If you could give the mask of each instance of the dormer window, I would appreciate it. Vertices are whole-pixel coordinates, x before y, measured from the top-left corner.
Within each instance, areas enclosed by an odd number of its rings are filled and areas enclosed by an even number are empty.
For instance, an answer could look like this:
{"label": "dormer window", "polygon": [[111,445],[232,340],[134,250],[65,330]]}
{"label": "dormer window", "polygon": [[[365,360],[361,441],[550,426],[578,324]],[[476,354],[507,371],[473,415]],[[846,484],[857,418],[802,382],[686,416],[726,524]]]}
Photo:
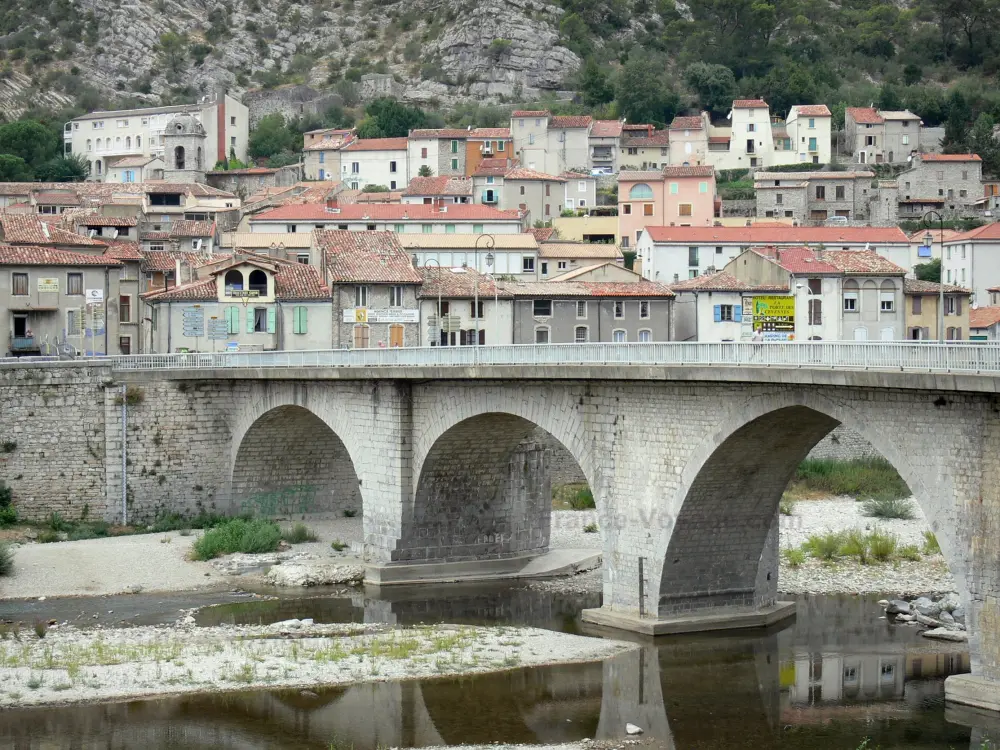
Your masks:
{"label": "dormer window", "polygon": [[242,291],[244,282],[243,275],[240,271],[233,269],[226,273],[224,281],[226,296],[232,296],[232,291]]}
{"label": "dormer window", "polygon": [[249,290],[257,292],[259,296],[267,296],[267,274],[263,271],[258,269],[251,271],[249,278]]}

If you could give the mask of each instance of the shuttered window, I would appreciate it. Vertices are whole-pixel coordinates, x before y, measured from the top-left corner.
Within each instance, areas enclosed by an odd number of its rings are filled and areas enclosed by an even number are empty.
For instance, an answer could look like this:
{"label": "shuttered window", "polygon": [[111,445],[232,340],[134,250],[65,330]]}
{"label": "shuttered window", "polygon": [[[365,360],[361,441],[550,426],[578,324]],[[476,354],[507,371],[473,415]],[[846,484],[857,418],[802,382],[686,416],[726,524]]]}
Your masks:
{"label": "shuttered window", "polygon": [[303,306],[296,306],[293,311],[293,334],[307,334],[307,307]]}

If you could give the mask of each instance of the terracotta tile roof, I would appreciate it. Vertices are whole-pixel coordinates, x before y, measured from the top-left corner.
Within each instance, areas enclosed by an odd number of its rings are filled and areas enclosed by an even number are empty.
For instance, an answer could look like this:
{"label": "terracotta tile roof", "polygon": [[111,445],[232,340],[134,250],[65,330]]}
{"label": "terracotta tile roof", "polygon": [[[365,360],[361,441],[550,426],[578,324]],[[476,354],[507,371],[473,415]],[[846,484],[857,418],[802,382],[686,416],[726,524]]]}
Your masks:
{"label": "terracotta tile roof", "polygon": [[549,123],[550,128],[568,129],[583,128],[589,127],[593,121],[592,117],[588,115],[583,115],[577,116],[556,116],[552,117]]}
{"label": "terracotta tile roof", "polygon": [[511,117],[514,118],[543,117],[550,117],[550,112],[546,110],[533,111],[529,110],[519,110],[512,112]]}
{"label": "terracotta tile roof", "polygon": [[649,170],[643,171],[621,170],[618,175],[618,182],[638,182],[663,181],[663,176],[662,172]]}
{"label": "terracotta tile roof", "polygon": [[408,144],[408,139],[404,137],[395,138],[356,139],[344,147],[342,150],[351,152],[362,151],[397,150],[406,151]]}
{"label": "terracotta tile roof", "polygon": [[[611,267],[624,270],[623,266],[613,261],[603,261],[578,267],[558,274],[550,277],[547,281],[553,282],[558,281],[569,281],[576,280],[580,277],[586,275],[604,267]],[[632,270],[627,272],[631,274],[635,274]]]}
{"label": "terracotta tile roof", "polygon": [[793,105],[792,109],[796,111],[799,116],[814,117],[833,116],[827,105],[823,104],[817,105]]}
{"label": "terracotta tile roof", "polygon": [[143,167],[156,159],[156,157],[145,155],[134,155],[121,157],[110,164],[108,164],[108,168]]}
{"label": "terracotta tile roof", "polygon": [[35,197],[36,204],[43,205],[52,205],[77,206],[81,204],[81,199],[76,193],[64,192],[38,192]]}
{"label": "terracotta tile roof", "polygon": [[546,258],[591,259],[620,259],[624,256],[615,244],[549,241],[540,243],[538,247],[539,257]]}
{"label": "terracotta tile roof", "polygon": [[137,226],[138,222],[138,217],[115,217],[105,216],[98,214],[89,214],[81,216],[74,217],[74,223],[81,226],[102,227],[130,227]]}
{"label": "terracotta tile roof", "polygon": [[945,239],[945,244],[950,244],[953,242],[961,242],[973,240],[992,241],[996,241],[1000,240],[1000,222],[993,222],[953,236]]}
{"label": "terracotta tile roof", "polygon": [[59,245],[94,247],[104,247],[106,243],[47,224],[32,214],[1,214],[0,219],[0,225],[3,231],[3,242],[10,244],[25,244],[50,246]]}
{"label": "terracotta tile roof", "polygon": [[754,285],[741,281],[724,270],[715,273],[702,275],[669,285],[674,292],[685,291],[716,291],[720,292],[729,291],[735,292],[750,291],[764,291],[787,292],[789,287],[781,285]]}
{"label": "terracotta tile roof", "polygon": [[732,106],[734,109],[739,108],[746,108],[750,109],[757,108],[769,108],[767,102],[759,98],[757,99],[741,99],[733,101]]}
{"label": "terracotta tile roof", "polygon": [[326,137],[318,141],[304,147],[304,151],[316,151],[339,150],[347,145],[352,141],[339,137]]}
{"label": "terracotta tile roof", "polygon": [[620,137],[623,129],[621,120],[594,120],[591,132],[591,136],[596,137]]}
{"label": "terracotta tile roof", "polygon": [[493,128],[485,127],[483,128],[474,128],[469,133],[469,139],[510,139],[510,127],[503,127]]}
{"label": "terracotta tile roof", "polygon": [[698,166],[684,166],[665,166],[662,171],[664,177],[714,177],[715,172],[713,167],[708,165]]}
{"label": "terracotta tile roof", "polygon": [[978,329],[990,327],[1000,322],[1000,306],[994,306],[990,307],[982,307],[969,310],[970,328],[976,328]]}
{"label": "terracotta tile roof", "polygon": [[201,256],[195,253],[183,252],[139,250],[143,260],[141,267],[144,272],[159,272],[175,270],[177,258],[181,260],[182,264],[193,267],[203,260]]}
{"label": "terracotta tile roof", "polygon": [[255,232],[223,232],[221,236],[221,247],[234,249],[265,250],[279,246],[294,250],[311,248],[312,242],[311,233],[277,233]]}
{"label": "terracotta tile roof", "polygon": [[410,255],[402,248],[395,233],[384,232],[316,231],[315,236],[317,245],[326,257],[329,279],[335,283],[364,282],[371,283],[420,283],[423,277],[413,267]]}
{"label": "terracotta tile roof", "polygon": [[214,221],[175,220],[170,222],[169,227],[169,235],[173,238],[193,238],[210,237],[214,235],[216,231],[216,225]]}
{"label": "terracotta tile roof", "polygon": [[[936,282],[904,278],[904,293],[916,295],[935,295],[940,293],[941,284]],[[945,284],[944,289],[945,293],[970,295],[972,290],[957,286]]]}
{"label": "terracotta tile roof", "polygon": [[960,232],[952,229],[944,229],[943,231],[939,229],[925,229],[914,232],[908,236],[911,243],[918,242],[922,244],[927,234],[932,234],[932,241],[940,243],[942,240],[947,241],[961,234]]}
{"label": "terracotta tile roof", "polygon": [[658,297],[670,298],[675,296],[667,285],[642,279],[634,282],[591,282],[569,281],[519,282],[500,282],[500,288],[508,290],[516,297],[544,298],[589,297],[610,297],[614,298],[635,297],[647,298]]}
{"label": "terracotta tile roof", "polygon": [[[461,250],[474,250],[479,240],[481,252],[486,252],[484,243],[479,239],[484,235],[468,233],[421,233],[408,232],[397,235],[400,244],[404,249],[411,250],[433,249],[438,250],[454,249]],[[533,235],[525,233],[494,234],[492,249],[509,249],[538,250],[538,244]]]}
{"label": "terracotta tile roof", "polygon": [[145,231],[140,234],[140,239],[150,241],[164,241],[169,240],[171,236],[168,231]]}
{"label": "terracotta tile roof", "polygon": [[699,243],[718,245],[757,245],[820,244],[826,245],[871,243],[876,244],[908,244],[908,239],[903,231],[897,227],[804,227],[782,226],[720,227],[677,227],[647,226],[646,230],[654,242]]}
{"label": "terracotta tile roof", "polygon": [[906,273],[906,269],[900,267],[872,250],[836,251],[832,250],[816,251],[817,257],[830,264],[847,274],[858,275],[902,275]]}
{"label": "terracotta tile roof", "polygon": [[932,162],[964,162],[983,161],[979,155],[970,153],[966,154],[949,154],[927,153],[921,153],[920,156],[921,161]]}
{"label": "terracotta tile roof", "polygon": [[526,231],[527,233],[532,235],[538,243],[549,240],[555,232],[554,228],[550,227],[545,227],[543,228],[532,228]]}
{"label": "terracotta tile roof", "polygon": [[279,265],[278,270],[274,277],[276,298],[290,301],[321,300],[331,300],[331,293],[329,287],[324,283],[320,271],[313,266],[295,262],[287,262]]}
{"label": "terracotta tile roof", "polygon": [[101,254],[82,253],[57,249],[50,247],[24,246],[15,246],[0,244],[0,265],[55,266],[122,266],[121,262],[114,258]]}
{"label": "terracotta tile roof", "polygon": [[372,192],[367,193],[360,191],[353,197],[353,202],[359,204],[372,204],[381,203],[385,204],[394,203],[399,204],[404,191]]}
{"label": "terracotta tile roof", "polygon": [[623,131],[645,131],[650,132],[656,129],[654,125],[647,123],[626,123],[623,126]]}
{"label": "terracotta tile roof", "polygon": [[513,297],[512,293],[500,287],[493,279],[470,268],[442,268],[428,266],[417,269],[423,280],[422,286],[418,294],[419,298],[437,298],[439,295],[444,298],[474,298],[476,291],[478,278],[478,294],[481,298],[493,296],[508,298]]}
{"label": "terracotta tile roof", "polygon": [[434,139],[438,138],[445,139],[464,139],[468,137],[470,131],[466,129],[452,129],[445,128],[441,129],[417,129],[409,131],[409,139]]}
{"label": "terracotta tile roof", "polygon": [[329,210],[325,204],[291,204],[269,210],[252,218],[250,223],[274,221],[296,221],[331,224],[365,220],[380,221],[434,221],[443,222],[477,220],[502,221],[512,221],[521,219],[517,210],[499,210],[489,206],[474,204],[451,204],[444,207],[420,204],[357,204],[341,205],[334,210]]}
{"label": "terracotta tile roof", "polygon": [[710,136],[708,140],[710,144],[711,143],[731,143],[731,136]]}
{"label": "terracotta tile roof", "polygon": [[424,177],[417,177],[411,179],[408,186],[402,192],[403,196],[440,196],[444,195],[457,196],[472,196],[472,179],[446,176]]}
{"label": "terracotta tile roof", "polygon": [[833,274],[838,275],[842,272],[837,266],[818,258],[816,253],[812,249],[805,247],[788,247],[784,248],[766,247],[754,247],[749,251],[771,260],[777,265],[792,274]]}
{"label": "terracotta tile roof", "polygon": [[186,301],[210,301],[217,300],[218,290],[215,278],[201,280],[197,280],[166,289],[159,287],[140,295],[145,299],[151,302]]}
{"label": "terracotta tile roof", "polygon": [[698,130],[703,129],[704,123],[701,116],[678,116],[673,119],[669,126],[669,130]]}
{"label": "terracotta tile roof", "polygon": [[507,158],[488,158],[490,159],[482,159],[473,176],[502,176],[510,169],[517,166],[519,162],[517,159],[512,159],[509,165]]}
{"label": "terracotta tile roof", "polygon": [[859,124],[883,124],[884,120],[875,108],[849,107],[845,111]]}
{"label": "terracotta tile roof", "polygon": [[897,111],[888,111],[880,110],[879,113],[884,120],[920,120],[919,116],[907,110]]}
{"label": "terracotta tile roof", "polygon": [[649,147],[665,147],[669,145],[669,131],[659,131],[648,137],[630,137],[623,140],[622,147],[634,147],[638,148]]}
{"label": "terracotta tile roof", "polygon": [[199,183],[167,183],[147,182],[145,183],[127,183],[131,185],[144,186],[139,192],[159,194],[166,193],[176,193],[187,194],[197,197],[237,198],[236,194]]}
{"label": "terracotta tile roof", "polygon": [[140,251],[140,246],[137,242],[125,240],[107,240],[108,249],[104,253],[107,257],[119,260],[137,260],[141,261],[143,257]]}
{"label": "terracotta tile roof", "polygon": [[516,167],[507,171],[504,175],[505,180],[534,180],[543,181],[566,182],[565,178],[546,174],[522,167]]}

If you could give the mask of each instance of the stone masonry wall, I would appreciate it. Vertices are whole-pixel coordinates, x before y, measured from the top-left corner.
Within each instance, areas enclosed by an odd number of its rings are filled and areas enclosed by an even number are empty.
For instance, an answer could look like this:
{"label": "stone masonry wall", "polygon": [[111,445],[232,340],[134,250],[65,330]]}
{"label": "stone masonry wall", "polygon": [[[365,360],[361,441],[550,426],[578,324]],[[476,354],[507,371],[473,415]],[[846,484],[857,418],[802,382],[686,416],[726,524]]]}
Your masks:
{"label": "stone masonry wall", "polygon": [[819,442],[808,455],[807,459],[827,459],[845,461],[881,458],[881,453],[858,433],[854,430],[844,426],[838,426]]}
{"label": "stone masonry wall", "polygon": [[566,484],[586,483],[586,478],[575,459],[566,447],[551,435],[541,428],[536,428],[526,440],[531,442],[545,449],[548,453],[548,470],[552,486],[556,487]]}

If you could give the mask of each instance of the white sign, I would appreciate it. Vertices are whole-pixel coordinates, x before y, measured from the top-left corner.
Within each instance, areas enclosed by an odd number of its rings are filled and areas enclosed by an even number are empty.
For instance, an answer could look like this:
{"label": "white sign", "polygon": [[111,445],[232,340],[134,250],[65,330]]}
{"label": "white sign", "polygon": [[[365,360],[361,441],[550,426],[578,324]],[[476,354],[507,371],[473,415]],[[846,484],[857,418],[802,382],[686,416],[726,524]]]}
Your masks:
{"label": "white sign", "polygon": [[419,323],[419,309],[390,308],[386,309],[360,308],[345,308],[343,312],[343,323]]}
{"label": "white sign", "polygon": [[59,279],[56,277],[46,277],[37,279],[38,292],[59,292]]}
{"label": "white sign", "polygon": [[95,304],[103,302],[104,298],[104,293],[103,289],[86,289],[85,295],[87,304]]}

